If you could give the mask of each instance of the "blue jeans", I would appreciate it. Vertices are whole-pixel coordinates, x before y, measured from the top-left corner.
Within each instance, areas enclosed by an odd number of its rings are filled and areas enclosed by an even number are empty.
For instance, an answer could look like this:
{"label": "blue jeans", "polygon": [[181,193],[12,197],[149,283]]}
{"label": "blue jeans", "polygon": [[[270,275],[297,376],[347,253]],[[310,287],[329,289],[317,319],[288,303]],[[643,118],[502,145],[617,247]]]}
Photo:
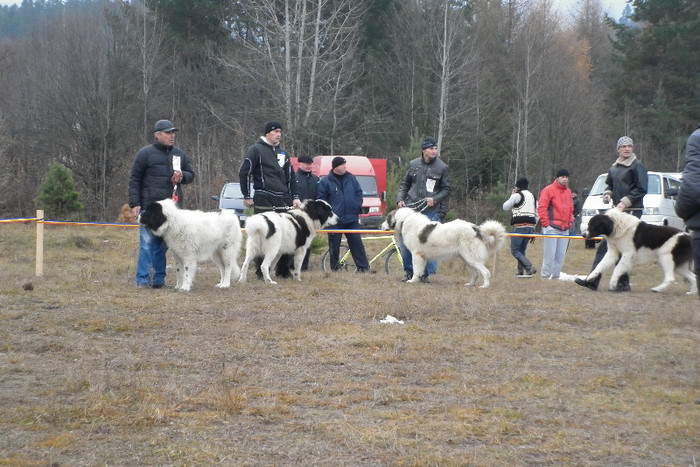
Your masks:
{"label": "blue jeans", "polygon": [[[404,244],[401,238],[399,238],[399,247],[401,254],[405,273],[408,274],[413,275],[412,255],[408,249]],[[418,274],[421,275],[425,275],[427,276],[436,274],[437,270],[437,263],[434,261],[430,261],[426,263],[425,271]],[[437,212],[428,212],[424,214],[432,221],[441,221]]]}
{"label": "blue jeans", "polygon": [[137,264],[136,279],[137,285],[164,285],[166,273],[166,258],[167,246],[161,238],[154,236],[145,226],[140,226],[140,233],[139,252]]}
{"label": "blue jeans", "polygon": [[[519,264],[519,268],[528,269],[532,266],[532,264],[525,254],[528,245],[532,237],[511,236],[511,243],[510,252],[515,257]],[[515,227],[512,233],[519,234],[534,234],[534,227]]]}
{"label": "blue jeans", "polygon": [[[369,270],[370,266],[366,254],[363,242],[362,243],[361,234],[345,233],[347,242],[356,267],[360,270]],[[337,270],[338,268],[340,246],[343,234],[337,233],[328,233],[329,240],[330,262],[332,270]],[[334,230],[341,230],[360,229],[359,220],[354,222],[340,223],[330,226]]]}

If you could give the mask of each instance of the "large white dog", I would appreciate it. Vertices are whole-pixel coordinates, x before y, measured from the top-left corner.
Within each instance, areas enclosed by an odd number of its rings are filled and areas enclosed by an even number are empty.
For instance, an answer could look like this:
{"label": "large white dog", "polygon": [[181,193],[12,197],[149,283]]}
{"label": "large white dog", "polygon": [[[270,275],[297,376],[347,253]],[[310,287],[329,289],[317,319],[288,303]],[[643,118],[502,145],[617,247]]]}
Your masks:
{"label": "large white dog", "polygon": [[634,264],[657,260],[664,273],[664,281],[650,290],[657,292],[663,292],[674,282],[674,272],[690,282],[690,291],[686,294],[693,295],[698,291],[695,275],[692,271],[692,244],[690,235],[672,227],[651,225],[617,209],[610,209],[604,213],[593,216],[589,222],[587,230],[583,234],[587,239],[605,235],[608,246],[607,253],[585,280],[589,283],[614,266],[610,281],[610,289],[614,291],[621,275],[629,272]]}
{"label": "large white dog", "polygon": [[294,254],[294,278],[299,282],[301,268],[304,257],[318,229],[337,223],[338,218],[328,203],[322,200],[306,200],[299,209],[291,209],[281,212],[272,211],[253,215],[246,220],[246,256],[242,266],[239,282],[247,282],[247,273],[251,260],[257,257],[264,257],[260,268],[265,282],[269,284],[277,284],[270,278],[270,269],[275,267],[281,256],[285,254]]}
{"label": "large white dog", "polygon": [[229,288],[232,278],[237,281],[240,271],[237,262],[241,244],[242,235],[238,218],[233,211],[225,210],[218,212],[205,212],[194,210],[183,210],[178,208],[173,200],[166,199],[149,205],[139,218],[140,222],[157,236],[162,237],[174,255],[177,271],[177,290],[189,291],[193,283],[198,262],[211,258],[220,269],[220,282],[215,286],[221,288]]}
{"label": "large white dog", "polygon": [[470,272],[470,281],[465,285],[475,285],[480,276],[483,280],[482,288],[489,288],[491,275],[485,264],[489,257],[502,248],[505,244],[506,232],[502,224],[493,220],[488,220],[478,226],[463,220],[458,219],[442,224],[431,220],[426,216],[409,208],[400,208],[389,213],[382,225],[383,230],[393,229],[396,241],[401,237],[405,245],[412,254],[414,272],[413,276],[408,282],[418,282],[427,261],[441,261],[457,257],[462,259]]}

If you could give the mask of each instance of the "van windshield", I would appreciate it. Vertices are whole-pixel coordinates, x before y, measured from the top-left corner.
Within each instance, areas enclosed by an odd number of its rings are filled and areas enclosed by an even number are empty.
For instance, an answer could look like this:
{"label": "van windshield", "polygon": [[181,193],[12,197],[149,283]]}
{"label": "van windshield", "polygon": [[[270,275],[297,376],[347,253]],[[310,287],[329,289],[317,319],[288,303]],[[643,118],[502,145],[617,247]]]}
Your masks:
{"label": "van windshield", "polygon": [[355,175],[362,189],[364,197],[379,197],[378,188],[375,176],[359,175]]}
{"label": "van windshield", "polygon": [[593,186],[590,191],[590,195],[595,196],[602,195],[606,188],[605,179],[606,181],[607,174],[601,174],[596,180]]}

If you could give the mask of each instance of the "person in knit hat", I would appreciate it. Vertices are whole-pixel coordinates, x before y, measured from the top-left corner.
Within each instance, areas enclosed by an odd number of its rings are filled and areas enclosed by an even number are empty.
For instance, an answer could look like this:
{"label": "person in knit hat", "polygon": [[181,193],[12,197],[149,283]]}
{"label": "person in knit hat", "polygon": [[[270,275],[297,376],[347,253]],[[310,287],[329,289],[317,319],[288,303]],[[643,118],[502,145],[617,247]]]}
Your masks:
{"label": "person in knit hat", "polygon": [[552,279],[559,279],[564,262],[569,240],[568,235],[573,223],[573,203],[572,194],[568,186],[570,173],[565,169],[560,169],[556,174],[555,180],[540,192],[538,208],[537,212],[542,228],[542,233],[552,237],[545,237],[543,241],[543,260],[540,274],[543,278]]}
{"label": "person in knit hat", "polygon": [[537,272],[525,253],[528,245],[534,237],[521,236],[533,234],[537,220],[536,215],[536,201],[534,195],[528,190],[529,182],[527,178],[521,178],[516,181],[515,188],[512,190],[510,198],[504,202],[502,207],[504,211],[512,211],[511,223],[514,227],[512,233],[517,235],[511,236],[511,254],[517,259],[517,277],[522,278],[529,278]]}
{"label": "person in knit hat", "polygon": [[[351,173],[347,171],[346,159],[340,156],[336,156],[331,161],[332,168],[330,172],[319,181],[317,198],[328,202],[340,220],[333,226],[333,230],[351,230],[360,228],[359,215],[362,211],[363,195],[362,187],[356,177]],[[370,267],[360,233],[345,233],[349,248],[358,273],[370,272]],[[339,256],[342,233],[328,233],[331,269],[334,271],[339,270]]]}
{"label": "person in knit hat", "polygon": [[[282,125],[274,120],[264,124],[264,132],[248,150],[239,171],[240,186],[244,199],[244,204],[256,213],[266,212],[279,208],[291,206],[297,207],[301,205],[297,192],[297,185],[293,167],[289,157],[280,145],[282,130]],[[286,278],[292,277],[290,266],[293,262],[293,255],[283,255],[277,263],[276,272],[277,277]],[[255,258],[257,279],[262,279],[262,273],[259,269],[263,258]],[[251,179],[253,183],[254,195],[250,197],[250,185]]]}
{"label": "person in knit hat", "polygon": [[[447,213],[449,196],[451,191],[448,166],[438,157],[438,143],[433,137],[426,137],[421,144],[421,156],[411,161],[406,174],[400,184],[396,199],[398,208],[409,207],[424,214],[434,221],[442,222]],[[399,245],[402,257],[405,275],[403,282],[410,280],[413,276],[412,255],[399,238]],[[428,277],[436,273],[438,265],[434,262],[428,262],[424,271],[419,272],[420,282],[429,283]]]}
{"label": "person in knit hat", "polygon": [[[603,196],[603,203],[640,218],[643,212],[643,199],[648,189],[648,180],[647,169],[634,153],[634,142],[629,136],[623,136],[618,139],[616,146],[618,157],[609,170],[606,179],[606,189]],[[607,243],[604,238],[600,243],[594,259],[592,269],[594,269],[603,258],[607,250]],[[624,274],[618,281],[615,292],[627,292],[631,290],[628,274]],[[578,278],[574,279],[576,283],[591,290],[597,290],[601,276],[593,281]]]}

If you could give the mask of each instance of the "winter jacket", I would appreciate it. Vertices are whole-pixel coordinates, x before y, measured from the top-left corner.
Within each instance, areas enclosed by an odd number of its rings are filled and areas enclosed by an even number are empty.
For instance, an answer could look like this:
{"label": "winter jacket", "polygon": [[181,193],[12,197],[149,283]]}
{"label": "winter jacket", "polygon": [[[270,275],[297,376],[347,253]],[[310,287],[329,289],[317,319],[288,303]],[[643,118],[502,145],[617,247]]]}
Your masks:
{"label": "winter jacket", "polygon": [[537,222],[536,217],[536,205],[534,195],[528,190],[522,190],[512,194],[510,198],[503,203],[503,210],[507,211],[512,209],[511,225],[515,225],[530,224],[534,226]]}
{"label": "winter jacket", "polygon": [[250,199],[250,180],[252,176],[255,191],[277,197],[289,194],[298,199],[296,189],[296,180],[294,174],[293,167],[289,158],[279,145],[275,146],[270,145],[265,138],[261,137],[249,149],[239,171],[239,178],[241,190],[245,199]]}
{"label": "winter jacket", "polygon": [[397,203],[403,200],[409,207],[413,204],[427,197],[433,198],[434,205],[423,210],[424,213],[436,211],[441,219],[444,219],[448,209],[448,199],[451,191],[451,187],[449,179],[449,170],[446,164],[437,157],[426,163],[422,156],[411,161],[407,172],[400,184],[396,199]]}
{"label": "winter jacket", "polygon": [[686,144],[685,165],[682,175],[681,188],[676,200],[675,207],[676,213],[685,221],[688,228],[696,231],[700,230],[700,125],[688,138]]}
{"label": "winter jacket", "polygon": [[[610,168],[606,180],[606,184],[607,188],[605,193],[611,196],[613,203],[613,207],[621,202],[628,208],[640,213],[643,208],[643,198],[647,194],[648,184],[647,170],[643,163],[633,154],[625,160],[619,158]],[[636,214],[638,218],[642,214]]]}
{"label": "winter jacket", "polygon": [[313,199],[317,198],[319,179],[318,177],[310,172],[306,172],[300,169],[296,173],[297,192],[300,200]]}
{"label": "winter jacket", "polygon": [[547,227],[551,226],[559,230],[566,230],[571,228],[573,221],[573,205],[572,194],[568,187],[561,185],[555,180],[553,183],[545,187],[541,192],[539,197],[538,214],[542,227]]}
{"label": "winter jacket", "polygon": [[180,184],[190,184],[196,177],[186,153],[177,147],[166,146],[157,141],[152,144],[144,147],[137,152],[131,170],[129,182],[129,207],[140,206],[143,210],[151,203],[172,197],[173,191],[173,185],[171,179],[173,172],[172,156],[181,156],[181,170],[183,178],[178,187],[178,205],[182,205],[183,198]]}
{"label": "winter jacket", "polygon": [[329,174],[321,179],[318,186],[318,190],[317,199],[324,200],[330,204],[334,212],[339,218],[339,223],[349,223],[357,221],[362,210],[363,194],[361,187],[355,176],[348,172],[341,176],[336,175],[332,170]]}

